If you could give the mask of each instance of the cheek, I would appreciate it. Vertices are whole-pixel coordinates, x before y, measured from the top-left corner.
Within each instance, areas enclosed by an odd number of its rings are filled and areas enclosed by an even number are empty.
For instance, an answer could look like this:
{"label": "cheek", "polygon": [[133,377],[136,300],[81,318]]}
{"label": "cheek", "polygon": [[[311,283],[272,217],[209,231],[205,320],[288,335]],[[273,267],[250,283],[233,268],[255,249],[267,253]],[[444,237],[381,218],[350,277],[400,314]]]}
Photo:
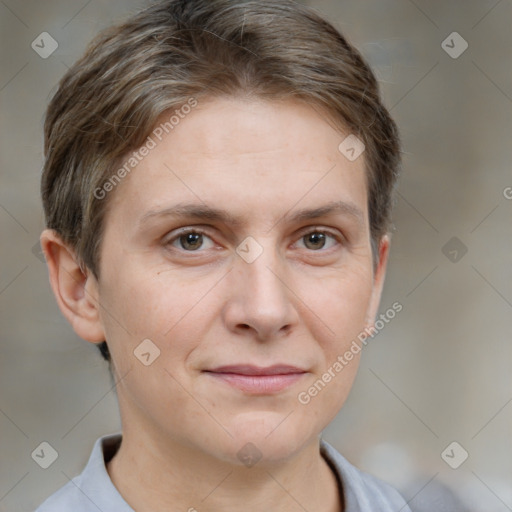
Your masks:
{"label": "cheek", "polygon": [[317,332],[317,337],[326,356],[326,363],[331,363],[339,354],[343,352],[365,327],[372,291],[372,285],[371,276],[367,270],[359,269],[349,271],[341,271],[319,280],[308,282],[304,296],[309,298],[305,301],[318,318],[317,325],[321,326]]}
{"label": "cheek", "polygon": [[103,297],[104,309],[109,311],[104,316],[109,346],[120,382],[119,395],[125,403],[130,403],[148,417],[158,417],[163,422],[169,422],[169,418],[175,417],[175,411],[179,409],[189,422],[202,419],[202,411],[186,392],[190,387],[186,364],[189,355],[199,344],[208,325],[208,319],[204,308],[196,307],[203,294],[195,287],[175,279],[171,280],[169,275],[148,272],[145,276],[126,269],[119,269],[105,284]]}
{"label": "cheek", "polygon": [[134,358],[134,352],[143,340],[149,339],[158,347],[160,360],[165,362],[166,366],[174,371],[179,372],[190,353],[196,348],[216,317],[214,309],[219,302],[212,303],[211,297],[204,295],[215,283],[215,276],[206,276],[191,278],[180,277],[171,272],[147,271],[142,272],[131,266],[125,265],[109,275],[109,279],[105,283],[102,295],[103,314],[105,329],[113,357],[118,364],[119,370],[131,368]]}
{"label": "cheek", "polygon": [[148,339],[154,341],[159,348],[164,335],[173,326],[174,320],[180,313],[179,307],[183,307],[183,301],[173,301],[173,294],[165,293],[165,288],[152,277],[142,275],[126,265],[113,272],[106,274],[99,292],[102,308],[102,317],[108,342],[112,352],[123,352],[131,356],[133,351],[143,340]]}
{"label": "cheek", "polygon": [[155,272],[142,272],[135,266],[124,265],[122,268],[118,268],[115,273],[110,274],[103,296],[108,304],[119,316],[119,323],[123,323],[129,332],[135,337],[162,337],[183,314],[182,310],[186,309],[190,295],[183,290],[179,288],[179,283],[173,283],[171,288],[166,281],[165,276],[161,276]]}
{"label": "cheek", "polygon": [[299,407],[304,409],[305,414],[318,418],[324,427],[331,421],[346,400],[356,375],[362,350],[358,337],[365,327],[367,311],[370,303],[372,288],[371,272],[368,272],[368,266],[354,266],[350,269],[342,270],[314,282],[308,280],[303,289],[304,297],[309,297],[308,305],[313,313],[309,313],[310,329],[314,334],[321,355],[318,359],[319,363],[310,379],[300,390],[302,394],[297,397]]}

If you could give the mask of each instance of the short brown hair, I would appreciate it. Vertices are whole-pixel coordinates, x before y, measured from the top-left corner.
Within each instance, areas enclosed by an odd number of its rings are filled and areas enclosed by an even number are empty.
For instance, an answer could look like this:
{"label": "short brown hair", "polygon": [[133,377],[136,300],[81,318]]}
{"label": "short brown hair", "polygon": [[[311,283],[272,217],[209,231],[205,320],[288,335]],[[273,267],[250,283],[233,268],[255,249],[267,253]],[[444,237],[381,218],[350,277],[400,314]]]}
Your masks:
{"label": "short brown hair", "polygon": [[[243,1],[217,0],[163,0],[136,14],[123,23],[105,30],[93,41],[85,53],[64,76],[48,107],[45,123],[45,158],[41,189],[47,227],[55,230],[75,252],[79,262],[99,278],[100,250],[107,199],[99,199],[94,192],[106,182],[127,153],[141,146],[163,113],[180,107],[190,101],[208,97],[241,95],[273,100],[295,98],[317,107],[341,129],[348,129],[364,143],[370,229],[374,260],[378,259],[377,243],[389,228],[393,189],[400,167],[400,144],[397,128],[380,99],[378,84],[371,70],[359,53],[334,27],[309,8],[288,0]],[[102,354],[108,359],[108,348],[101,343]]]}

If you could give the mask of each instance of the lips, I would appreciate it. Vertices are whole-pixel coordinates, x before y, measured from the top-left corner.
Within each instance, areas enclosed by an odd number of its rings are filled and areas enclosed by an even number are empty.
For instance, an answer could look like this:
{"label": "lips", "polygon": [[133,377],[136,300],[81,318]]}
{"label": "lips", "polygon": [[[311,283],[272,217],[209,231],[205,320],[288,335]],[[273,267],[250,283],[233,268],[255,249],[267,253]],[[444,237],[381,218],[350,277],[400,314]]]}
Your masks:
{"label": "lips", "polygon": [[300,368],[293,366],[280,364],[266,367],[262,367],[242,364],[244,365],[233,365],[217,367],[211,370],[204,371],[215,379],[227,384],[240,390],[245,393],[257,395],[273,394],[288,388],[302,378],[308,372]]}
{"label": "lips", "polygon": [[292,374],[305,373],[305,371],[297,367],[288,365],[275,365],[267,367],[260,367],[252,365],[230,365],[228,366],[222,366],[208,371],[214,373],[225,373],[243,375],[251,376],[286,375]]}

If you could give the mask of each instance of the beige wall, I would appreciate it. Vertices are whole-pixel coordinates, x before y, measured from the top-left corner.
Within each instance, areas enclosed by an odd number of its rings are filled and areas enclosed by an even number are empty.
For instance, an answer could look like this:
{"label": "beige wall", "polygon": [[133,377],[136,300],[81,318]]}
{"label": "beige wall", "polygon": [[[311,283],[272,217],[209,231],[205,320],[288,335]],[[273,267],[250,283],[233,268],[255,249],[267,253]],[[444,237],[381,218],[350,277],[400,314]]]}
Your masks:
{"label": "beige wall", "polygon": [[[324,436],[354,463],[399,487],[415,511],[502,512],[512,509],[512,347],[512,187],[512,84],[511,33],[512,3],[504,1],[319,0],[308,2],[328,16],[361,50],[378,73],[386,102],[400,126],[404,142],[404,170],[397,199],[391,261],[381,311],[398,300],[404,308],[365,349],[360,373],[348,402]],[[44,106],[59,79],[97,30],[142,5],[141,1],[59,0],[48,2],[6,0],[0,3],[0,169],[1,173],[0,200],[0,321],[1,329],[0,390],[0,511],[28,511],[82,469],[96,437],[120,428],[116,402],[108,370],[93,347],[77,338],[60,314],[49,289],[45,265],[32,253],[43,225],[38,189],[41,160],[41,131]],[[59,459],[45,471],[35,464],[30,453],[44,440],[58,450]],[[57,39],[59,47],[48,59],[41,59],[29,45],[44,30]],[[440,453],[455,440],[470,454],[458,469],[449,468]],[[440,45],[455,30],[469,43],[466,51],[454,60]],[[447,39],[452,52],[461,48],[460,41]],[[459,249],[449,240],[457,237]]]}

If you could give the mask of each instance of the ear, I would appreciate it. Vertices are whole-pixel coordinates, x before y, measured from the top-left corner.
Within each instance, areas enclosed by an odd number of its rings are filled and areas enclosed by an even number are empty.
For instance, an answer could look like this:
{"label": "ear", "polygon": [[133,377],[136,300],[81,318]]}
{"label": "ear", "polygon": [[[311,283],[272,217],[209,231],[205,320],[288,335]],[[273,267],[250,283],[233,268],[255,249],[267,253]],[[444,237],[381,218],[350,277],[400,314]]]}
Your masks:
{"label": "ear", "polygon": [[370,303],[368,310],[366,322],[368,327],[373,326],[379,307],[382,292],[384,283],[390,247],[390,239],[388,235],[384,235],[379,242],[378,253],[378,261],[373,280],[373,288]]}
{"label": "ear", "polygon": [[87,268],[84,274],[77,261],[74,251],[64,243],[60,237],[54,230],[43,230],[40,238],[41,246],[44,253],[49,271],[50,283],[60,309],[62,313],[72,326],[77,335],[89,342],[97,343],[105,340],[104,330],[100,320],[99,309],[98,282],[92,273]]}

